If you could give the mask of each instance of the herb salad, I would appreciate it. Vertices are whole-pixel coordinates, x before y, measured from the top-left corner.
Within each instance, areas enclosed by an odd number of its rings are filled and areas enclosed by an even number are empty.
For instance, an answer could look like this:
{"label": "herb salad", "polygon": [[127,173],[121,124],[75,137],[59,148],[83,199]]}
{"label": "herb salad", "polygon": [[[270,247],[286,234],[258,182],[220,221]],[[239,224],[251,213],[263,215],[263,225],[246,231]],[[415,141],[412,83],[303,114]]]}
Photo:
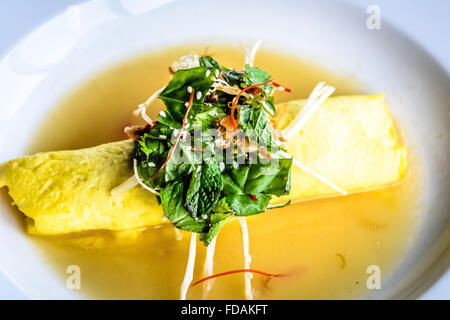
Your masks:
{"label": "herb salad", "polygon": [[286,90],[271,80],[267,72],[246,64],[245,70],[239,71],[222,66],[210,56],[200,56],[194,63],[194,67],[178,69],[159,95],[167,110],[160,112],[156,122],[147,125],[137,135],[133,154],[138,178],[158,196],[165,215],[174,226],[182,230],[199,233],[201,242],[208,245],[228,220],[235,216],[247,216],[262,213],[267,209],[272,196],[289,194],[292,159],[282,152],[283,142],[280,134],[274,129],[270,120],[275,114],[273,92],[278,88]]}

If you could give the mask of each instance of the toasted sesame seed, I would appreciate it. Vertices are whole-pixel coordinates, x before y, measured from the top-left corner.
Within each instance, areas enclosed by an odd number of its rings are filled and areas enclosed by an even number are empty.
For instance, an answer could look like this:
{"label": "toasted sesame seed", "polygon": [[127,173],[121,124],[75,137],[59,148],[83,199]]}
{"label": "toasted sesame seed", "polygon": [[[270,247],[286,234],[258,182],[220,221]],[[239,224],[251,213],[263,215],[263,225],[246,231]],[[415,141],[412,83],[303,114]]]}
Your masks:
{"label": "toasted sesame seed", "polygon": [[159,113],[161,117],[166,117],[166,115],[165,111],[160,111]]}
{"label": "toasted sesame seed", "polygon": [[192,93],[193,89],[191,86],[188,86],[187,88],[187,92],[190,93]]}
{"label": "toasted sesame seed", "polygon": [[200,100],[202,96],[202,92],[200,91],[199,90],[196,94],[197,101],[198,100]]}
{"label": "toasted sesame seed", "polygon": [[206,78],[207,77],[210,75],[211,71],[208,69],[205,74]]}

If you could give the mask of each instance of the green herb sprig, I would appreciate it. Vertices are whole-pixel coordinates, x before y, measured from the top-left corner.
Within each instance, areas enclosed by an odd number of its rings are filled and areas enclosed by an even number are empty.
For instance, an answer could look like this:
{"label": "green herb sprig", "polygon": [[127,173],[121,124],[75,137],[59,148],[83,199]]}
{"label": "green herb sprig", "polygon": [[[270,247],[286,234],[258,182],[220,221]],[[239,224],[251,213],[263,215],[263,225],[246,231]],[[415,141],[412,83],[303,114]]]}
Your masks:
{"label": "green herb sprig", "polygon": [[[240,112],[238,124],[245,136],[243,142],[253,147],[253,157],[246,150],[242,155],[235,151],[239,148],[238,137],[233,136],[229,139],[231,151],[226,159],[223,154],[213,153],[217,148],[217,138],[212,137],[210,130],[217,130],[230,114],[229,106],[235,96],[216,89],[214,85],[218,79],[240,89],[266,82],[270,79],[270,75],[265,71],[246,65],[244,71],[235,71],[222,66],[210,56],[199,57],[199,66],[177,71],[159,97],[165,104],[166,110],[160,114],[155,125],[147,130],[135,143],[133,158],[137,160],[137,170],[140,178],[149,186],[161,190],[159,198],[165,215],[176,228],[201,234],[200,239],[207,246],[226,223],[234,216],[248,216],[265,212],[272,197],[288,194],[290,190],[290,180],[292,160],[277,153],[278,143],[274,136],[269,117],[275,115],[275,108],[272,93],[273,85],[269,82],[251,94],[239,97]],[[179,134],[187,109],[186,102],[194,91],[194,99],[185,124],[185,135],[193,137],[199,130],[200,144],[187,139],[176,145],[172,153],[178,155],[167,158],[174,147],[173,137]],[[164,163],[164,169],[158,171]],[[205,157],[206,151],[211,151]],[[227,163],[231,156],[231,163]],[[182,157],[183,161],[176,161]]]}

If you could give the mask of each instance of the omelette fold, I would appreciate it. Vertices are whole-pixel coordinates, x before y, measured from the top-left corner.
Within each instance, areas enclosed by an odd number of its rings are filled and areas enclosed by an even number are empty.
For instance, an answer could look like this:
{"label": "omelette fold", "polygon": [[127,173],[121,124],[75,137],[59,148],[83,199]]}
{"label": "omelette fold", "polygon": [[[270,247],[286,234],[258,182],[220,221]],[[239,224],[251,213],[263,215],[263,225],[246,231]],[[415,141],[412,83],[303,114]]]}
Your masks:
{"label": "omelette fold", "polygon": [[[79,150],[41,153],[8,161],[0,165],[0,187],[7,186],[14,203],[27,217],[28,232],[36,234],[59,234],[89,230],[123,230],[139,228],[164,223],[163,211],[155,196],[139,185],[119,195],[111,195],[111,190],[125,181],[133,175],[131,155],[134,143],[131,139]],[[386,105],[383,94],[375,95],[329,97],[314,114],[300,131],[295,133],[287,143],[288,153],[311,169],[325,177],[348,192],[357,192],[394,184],[403,178],[407,169],[407,149],[398,138],[393,121]],[[337,195],[337,191],[293,165],[290,194],[272,200],[273,204]],[[283,130],[303,107],[307,100],[299,100],[277,105],[277,129]]]}

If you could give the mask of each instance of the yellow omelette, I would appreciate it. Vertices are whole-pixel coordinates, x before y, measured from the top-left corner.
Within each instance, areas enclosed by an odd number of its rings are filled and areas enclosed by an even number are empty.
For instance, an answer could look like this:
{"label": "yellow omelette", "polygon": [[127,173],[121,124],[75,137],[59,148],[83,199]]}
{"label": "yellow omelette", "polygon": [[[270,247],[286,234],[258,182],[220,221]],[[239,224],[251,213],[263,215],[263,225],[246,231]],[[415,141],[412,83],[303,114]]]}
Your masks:
{"label": "yellow omelette", "polygon": [[[163,211],[155,196],[139,185],[120,195],[111,195],[111,190],[125,181],[134,174],[130,155],[133,148],[132,139],[79,150],[41,153],[8,161],[0,165],[0,187],[7,186],[14,203],[27,217],[28,231],[35,234],[58,234],[88,230],[123,230],[144,227],[163,223]],[[407,167],[406,155],[407,149],[399,141],[394,124],[384,101],[384,95],[330,97],[324,102],[300,131],[295,133],[288,142],[288,153],[308,167],[348,192],[357,192],[390,185],[400,181],[405,174]],[[293,165],[290,194],[273,200],[272,204],[337,195],[337,191],[313,176]],[[279,129],[285,128],[305,104],[305,99],[277,105],[277,125]]]}

